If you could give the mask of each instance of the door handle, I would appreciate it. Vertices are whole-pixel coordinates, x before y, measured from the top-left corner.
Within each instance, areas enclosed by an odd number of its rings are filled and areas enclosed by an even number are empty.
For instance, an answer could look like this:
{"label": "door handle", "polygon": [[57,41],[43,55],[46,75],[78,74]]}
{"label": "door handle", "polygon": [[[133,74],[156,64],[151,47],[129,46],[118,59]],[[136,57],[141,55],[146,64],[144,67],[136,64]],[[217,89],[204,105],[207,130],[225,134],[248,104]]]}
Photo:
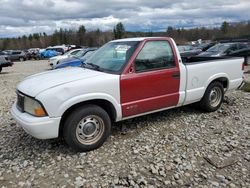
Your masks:
{"label": "door handle", "polygon": [[176,72],[172,74],[172,77],[175,78],[180,78],[180,73],[178,72]]}

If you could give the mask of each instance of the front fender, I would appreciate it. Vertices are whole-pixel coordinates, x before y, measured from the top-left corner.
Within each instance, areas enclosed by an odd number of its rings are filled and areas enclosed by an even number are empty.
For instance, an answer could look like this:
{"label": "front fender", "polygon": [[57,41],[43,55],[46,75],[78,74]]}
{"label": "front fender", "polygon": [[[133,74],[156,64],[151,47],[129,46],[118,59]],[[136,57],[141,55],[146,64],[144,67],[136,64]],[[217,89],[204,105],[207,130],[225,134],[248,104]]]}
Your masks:
{"label": "front fender", "polygon": [[91,94],[86,94],[77,96],[70,99],[61,104],[56,113],[57,115],[57,116],[61,117],[64,113],[66,110],[75,105],[79,103],[80,103],[92,100],[105,100],[111,103],[114,107],[117,115],[116,120],[120,120],[122,119],[122,115],[121,106],[113,97],[107,94],[101,93],[89,93]]}

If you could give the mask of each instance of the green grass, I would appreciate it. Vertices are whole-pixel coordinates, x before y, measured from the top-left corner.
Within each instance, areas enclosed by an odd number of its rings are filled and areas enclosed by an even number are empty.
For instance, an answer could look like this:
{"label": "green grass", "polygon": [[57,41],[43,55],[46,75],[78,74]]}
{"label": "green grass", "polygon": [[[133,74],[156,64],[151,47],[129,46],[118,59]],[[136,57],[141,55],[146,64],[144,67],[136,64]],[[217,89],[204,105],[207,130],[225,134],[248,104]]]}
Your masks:
{"label": "green grass", "polygon": [[250,92],[250,83],[245,83],[243,87],[242,86],[242,90],[246,92]]}

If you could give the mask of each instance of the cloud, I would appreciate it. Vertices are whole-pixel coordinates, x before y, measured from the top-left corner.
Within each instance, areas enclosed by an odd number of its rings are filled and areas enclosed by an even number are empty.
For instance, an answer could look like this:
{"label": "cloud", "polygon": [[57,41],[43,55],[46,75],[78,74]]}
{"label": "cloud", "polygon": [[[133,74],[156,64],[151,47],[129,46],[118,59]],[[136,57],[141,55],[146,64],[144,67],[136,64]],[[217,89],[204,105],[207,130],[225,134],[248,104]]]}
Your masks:
{"label": "cloud", "polygon": [[212,0],[208,1],[200,0],[193,1],[189,0],[175,0],[177,1],[167,0],[156,1],[148,0],[94,0],[90,1],[74,0],[41,0],[37,1],[31,0],[0,0],[0,37],[9,36],[17,36],[37,32],[46,32],[49,34],[60,27],[65,28],[76,28],[83,23],[88,30],[98,29],[105,30],[111,30],[114,25],[120,21],[124,23],[126,29],[132,31],[160,31],[165,30],[168,26],[183,27],[218,26],[223,21],[235,22],[238,21],[244,21],[250,18],[250,13],[249,9],[250,5],[250,0]]}

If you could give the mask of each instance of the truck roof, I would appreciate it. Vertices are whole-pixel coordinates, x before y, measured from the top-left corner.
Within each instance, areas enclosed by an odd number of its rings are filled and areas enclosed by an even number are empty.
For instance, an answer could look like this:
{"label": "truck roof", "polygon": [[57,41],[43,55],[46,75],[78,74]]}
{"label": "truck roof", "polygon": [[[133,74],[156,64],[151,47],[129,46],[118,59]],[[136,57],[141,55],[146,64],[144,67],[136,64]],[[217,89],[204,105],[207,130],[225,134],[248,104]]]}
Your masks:
{"label": "truck roof", "polygon": [[137,37],[135,38],[126,38],[110,41],[113,42],[118,42],[133,41],[142,41],[146,39],[161,39],[166,37]]}

